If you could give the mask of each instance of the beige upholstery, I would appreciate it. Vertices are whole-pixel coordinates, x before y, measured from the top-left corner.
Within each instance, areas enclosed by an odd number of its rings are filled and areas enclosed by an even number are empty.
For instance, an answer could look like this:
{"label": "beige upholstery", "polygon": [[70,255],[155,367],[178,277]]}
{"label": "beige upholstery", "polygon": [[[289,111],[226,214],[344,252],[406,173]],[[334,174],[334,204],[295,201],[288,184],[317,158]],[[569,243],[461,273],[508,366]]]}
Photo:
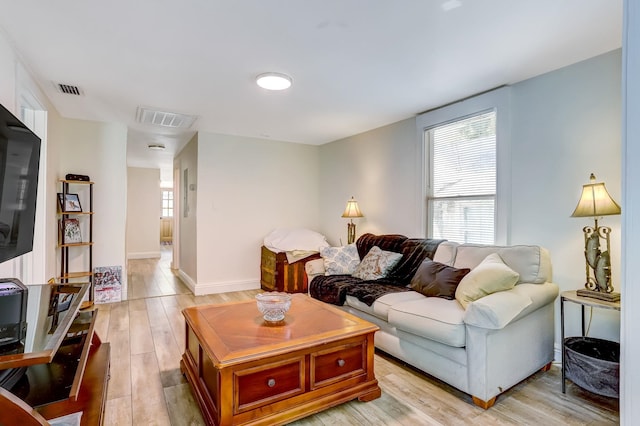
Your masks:
{"label": "beige upholstery", "polygon": [[[470,303],[466,310],[455,300],[426,297],[414,291],[391,294],[380,297],[370,307],[349,295],[343,309],[377,324],[380,328],[375,337],[376,347],[418,368],[483,401],[488,401],[537,371],[553,360],[554,328],[554,302],[558,294],[558,287],[550,281],[552,270],[548,251],[538,246],[486,246],[443,242],[438,247],[433,260],[458,268],[474,268],[489,254],[498,253],[506,265],[520,274],[519,282],[510,290],[494,293]],[[324,271],[321,259],[306,263],[306,269],[309,280]]]}

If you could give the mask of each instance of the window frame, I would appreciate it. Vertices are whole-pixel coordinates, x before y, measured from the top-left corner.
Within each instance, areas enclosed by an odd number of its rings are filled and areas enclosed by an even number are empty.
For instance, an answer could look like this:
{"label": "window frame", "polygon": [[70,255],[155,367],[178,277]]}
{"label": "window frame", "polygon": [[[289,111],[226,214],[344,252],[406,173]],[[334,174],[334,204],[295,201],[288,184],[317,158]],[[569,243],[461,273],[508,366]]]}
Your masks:
{"label": "window frame", "polygon": [[510,118],[510,87],[502,87],[440,108],[423,113],[416,118],[416,126],[418,134],[418,139],[421,143],[421,178],[420,189],[422,226],[424,235],[431,237],[431,220],[428,205],[428,196],[432,192],[431,167],[433,156],[432,147],[426,135],[428,130],[443,125],[460,120],[489,111],[494,110],[496,114],[496,179],[494,245],[508,245],[510,241],[511,169],[510,131],[511,127]]}
{"label": "window frame", "polygon": [[[172,188],[161,188],[161,218],[173,218],[175,214],[175,194]],[[171,207],[164,207],[165,200],[170,201]],[[165,198],[165,193],[171,193],[171,197]],[[164,215],[166,209],[172,213],[169,215]]]}

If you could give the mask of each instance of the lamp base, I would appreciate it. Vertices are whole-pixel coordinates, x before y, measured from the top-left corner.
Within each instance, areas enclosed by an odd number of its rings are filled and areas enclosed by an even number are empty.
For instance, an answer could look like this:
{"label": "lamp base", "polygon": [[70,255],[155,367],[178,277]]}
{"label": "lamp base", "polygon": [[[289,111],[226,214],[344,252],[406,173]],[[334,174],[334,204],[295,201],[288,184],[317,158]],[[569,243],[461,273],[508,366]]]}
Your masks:
{"label": "lamp base", "polygon": [[583,297],[588,297],[610,302],[616,302],[620,301],[620,293],[615,292],[609,293],[584,289],[577,290],[577,295]]}

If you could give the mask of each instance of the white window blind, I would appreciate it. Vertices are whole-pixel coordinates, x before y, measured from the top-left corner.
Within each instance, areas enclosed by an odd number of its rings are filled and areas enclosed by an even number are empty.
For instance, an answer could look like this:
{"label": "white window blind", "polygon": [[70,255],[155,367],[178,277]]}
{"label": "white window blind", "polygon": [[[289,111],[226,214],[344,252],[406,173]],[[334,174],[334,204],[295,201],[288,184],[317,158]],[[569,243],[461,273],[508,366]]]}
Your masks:
{"label": "white window blind", "polygon": [[431,183],[428,198],[429,226],[431,238],[441,238],[461,243],[493,244],[495,239],[496,169],[496,111],[490,111],[428,129],[425,135],[430,144],[431,160]]}

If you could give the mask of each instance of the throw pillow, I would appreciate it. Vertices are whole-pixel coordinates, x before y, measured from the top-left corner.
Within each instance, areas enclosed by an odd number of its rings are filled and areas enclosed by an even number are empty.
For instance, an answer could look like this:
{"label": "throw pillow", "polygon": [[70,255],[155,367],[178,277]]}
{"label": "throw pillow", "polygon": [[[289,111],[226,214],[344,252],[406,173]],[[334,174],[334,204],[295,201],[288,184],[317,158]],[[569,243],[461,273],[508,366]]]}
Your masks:
{"label": "throw pillow", "polygon": [[441,263],[426,259],[421,264],[411,281],[410,286],[413,290],[417,291],[428,297],[439,297],[450,300],[454,299],[457,287],[460,282],[470,271],[468,268],[460,269],[448,266]]}
{"label": "throw pillow", "polygon": [[402,255],[399,253],[381,250],[378,246],[373,246],[369,251],[356,268],[352,276],[364,280],[376,280],[385,276],[400,260]]}
{"label": "throw pillow", "polygon": [[465,309],[469,303],[479,299],[489,294],[513,288],[518,281],[520,275],[505,264],[497,253],[494,253],[489,255],[476,267],[463,278],[456,289],[455,298]]}
{"label": "throw pillow", "polygon": [[352,274],[360,263],[360,259],[358,253],[355,243],[340,247],[324,247],[320,249],[320,254],[324,261],[325,275],[331,275]]}

